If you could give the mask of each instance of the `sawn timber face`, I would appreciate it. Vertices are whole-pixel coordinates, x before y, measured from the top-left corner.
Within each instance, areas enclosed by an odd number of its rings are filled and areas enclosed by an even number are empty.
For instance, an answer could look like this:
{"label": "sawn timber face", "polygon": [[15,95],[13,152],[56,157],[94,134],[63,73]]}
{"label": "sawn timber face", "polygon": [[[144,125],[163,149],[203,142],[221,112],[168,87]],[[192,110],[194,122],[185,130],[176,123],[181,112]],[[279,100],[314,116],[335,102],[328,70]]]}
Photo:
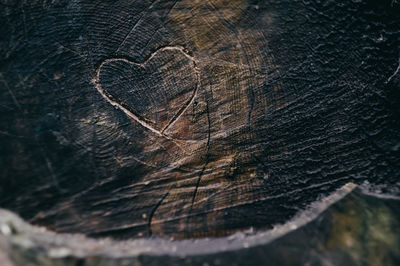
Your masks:
{"label": "sawn timber face", "polygon": [[399,121],[398,104],[399,26],[395,19],[399,5],[389,0],[378,6],[372,1],[327,1],[323,3],[284,0],[270,1],[219,0],[203,1],[99,1],[77,1],[21,2],[1,8],[1,33],[5,41],[1,42],[0,111],[0,206],[17,212],[30,222],[61,232],[79,232],[92,236],[109,236],[117,238],[129,238],[153,236],[196,237],[224,235],[251,227],[264,228],[284,222],[316,199],[348,182],[395,185],[399,177]]}

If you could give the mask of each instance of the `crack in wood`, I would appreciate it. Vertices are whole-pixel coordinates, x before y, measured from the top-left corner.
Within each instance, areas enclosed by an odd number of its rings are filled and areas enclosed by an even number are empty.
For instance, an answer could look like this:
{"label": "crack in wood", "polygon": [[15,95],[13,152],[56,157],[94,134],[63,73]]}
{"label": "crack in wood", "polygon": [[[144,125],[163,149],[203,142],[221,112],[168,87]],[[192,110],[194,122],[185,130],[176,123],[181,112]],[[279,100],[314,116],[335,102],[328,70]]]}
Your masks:
{"label": "crack in wood", "polygon": [[150,5],[150,6],[142,10],[142,14],[139,18],[135,23],[128,33],[126,35],[123,40],[120,44],[115,52],[115,53],[119,52],[119,51],[123,46],[129,37],[136,28],[140,23],[145,15],[146,15],[148,11],[152,9],[155,3],[159,1],[158,0],[154,0]]}
{"label": "crack in wood", "polygon": [[388,79],[386,83],[388,83],[399,73],[400,69],[400,57],[398,61],[398,66],[395,71]]}
{"label": "crack in wood", "polygon": [[[199,212],[189,213],[168,218],[161,219],[156,221],[152,222],[153,225],[161,224],[169,222],[178,221],[184,219],[189,220],[189,218],[194,217],[200,215],[206,215],[218,211],[224,211],[235,208],[239,206],[251,205],[257,202],[258,203],[269,200],[281,198],[290,195],[298,193],[303,190],[312,189],[318,187],[322,187],[335,182],[339,182],[344,180],[346,178],[340,178],[335,180],[324,182],[325,183],[311,185],[304,188],[291,190],[288,192],[275,195],[265,196],[255,199],[227,206],[223,206]],[[99,234],[122,230],[131,229],[139,227],[146,225],[146,223],[142,223],[138,223],[126,224],[124,225],[106,229],[107,230],[98,230],[92,233],[94,234]],[[345,187],[350,190],[348,192],[352,191],[355,187],[354,183],[349,183]],[[158,204],[161,205],[162,201],[168,196],[168,192]]]}
{"label": "crack in wood", "polygon": [[154,215],[159,207],[160,207],[163,202],[169,194],[170,192],[170,190],[168,190],[165,194],[152,210],[149,216],[148,225],[147,224],[148,229],[148,233],[150,237],[152,235],[152,231],[151,227],[152,223],[152,218],[153,220]]}
{"label": "crack in wood", "polygon": [[199,174],[196,184],[192,199],[191,204],[188,215],[186,221],[187,225],[188,224],[189,218],[192,212],[195,201],[200,183],[205,170],[209,162],[210,138],[211,140],[211,126],[210,115],[209,110],[208,101],[206,101],[206,108],[208,124],[208,129],[207,146],[206,157],[204,165],[202,169]]}

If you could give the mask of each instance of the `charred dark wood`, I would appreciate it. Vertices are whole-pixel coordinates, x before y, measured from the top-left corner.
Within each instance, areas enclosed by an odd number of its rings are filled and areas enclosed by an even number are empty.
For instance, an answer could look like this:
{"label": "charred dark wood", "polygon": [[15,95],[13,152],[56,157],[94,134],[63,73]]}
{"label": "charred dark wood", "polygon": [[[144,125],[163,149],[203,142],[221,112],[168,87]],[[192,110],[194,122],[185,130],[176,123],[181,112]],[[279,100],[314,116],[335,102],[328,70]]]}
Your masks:
{"label": "charred dark wood", "polygon": [[28,221],[61,232],[80,232],[89,236],[123,238],[162,236],[180,238],[224,235],[251,227],[266,228],[286,221],[310,203],[348,182],[382,184],[398,187],[400,169],[399,70],[400,45],[399,4],[395,1],[309,1],[277,0],[269,1],[219,0],[197,1],[7,1],[1,0],[0,82],[0,206],[15,211]]}
{"label": "charred dark wood", "polygon": [[108,239],[97,240],[84,237],[80,235],[57,234],[30,225],[8,211],[0,209],[0,262],[1,266],[26,265],[64,265],[68,266],[77,265],[193,265],[349,265],[397,265],[400,260],[400,219],[400,198],[390,197],[378,197],[370,194],[366,194],[352,184],[347,184],[284,225],[278,226],[269,231],[256,233],[251,231],[237,233],[228,237],[209,239],[172,241],[163,239],[141,239],[122,241],[115,241]]}

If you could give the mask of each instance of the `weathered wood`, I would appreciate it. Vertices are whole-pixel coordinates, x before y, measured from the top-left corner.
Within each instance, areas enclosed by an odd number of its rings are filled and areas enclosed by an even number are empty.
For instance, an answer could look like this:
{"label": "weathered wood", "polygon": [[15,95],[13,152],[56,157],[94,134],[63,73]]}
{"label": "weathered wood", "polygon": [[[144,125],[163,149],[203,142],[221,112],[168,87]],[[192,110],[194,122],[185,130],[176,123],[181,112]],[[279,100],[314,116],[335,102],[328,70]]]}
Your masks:
{"label": "weathered wood", "polygon": [[360,184],[364,181],[398,187],[400,166],[399,73],[399,44],[400,40],[399,5],[396,1],[311,1],[275,0],[270,1],[220,0],[194,1],[1,1],[0,122],[0,206],[15,211],[28,221],[61,232],[79,232],[92,236],[111,236],[117,238],[156,236],[189,237],[217,236],[251,227],[266,228],[285,221],[316,199],[350,181]]}
{"label": "weathered wood", "polygon": [[[377,196],[364,193],[352,183],[346,185],[322,200],[293,220],[270,231],[255,233],[250,231],[237,233],[231,236],[211,239],[184,240],[174,241],[162,239],[141,239],[122,241],[106,239],[100,241],[79,235],[57,234],[29,225],[10,212],[0,209],[0,262],[3,266],[8,259],[10,265],[38,265],[43,266],[64,265],[68,266],[77,265],[193,265],[320,265],[398,265],[400,258],[400,216],[399,198]],[[5,257],[1,257],[1,251],[5,252]]]}

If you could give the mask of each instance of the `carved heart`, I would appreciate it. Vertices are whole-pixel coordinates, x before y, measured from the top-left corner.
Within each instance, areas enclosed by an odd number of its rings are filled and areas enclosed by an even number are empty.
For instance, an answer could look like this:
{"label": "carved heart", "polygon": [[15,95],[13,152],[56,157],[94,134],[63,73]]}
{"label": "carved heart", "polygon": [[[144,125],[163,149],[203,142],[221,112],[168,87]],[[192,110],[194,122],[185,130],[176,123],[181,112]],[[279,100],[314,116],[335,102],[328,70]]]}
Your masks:
{"label": "carved heart", "polygon": [[196,62],[194,58],[185,52],[183,48],[174,46],[161,48],[149,56],[149,58],[142,63],[133,62],[125,58],[114,58],[103,61],[99,67],[94,82],[99,93],[110,103],[125,112],[128,116],[156,134],[166,136],[165,131],[174,124],[192,103],[197,93],[199,82],[199,73],[196,67]]}

